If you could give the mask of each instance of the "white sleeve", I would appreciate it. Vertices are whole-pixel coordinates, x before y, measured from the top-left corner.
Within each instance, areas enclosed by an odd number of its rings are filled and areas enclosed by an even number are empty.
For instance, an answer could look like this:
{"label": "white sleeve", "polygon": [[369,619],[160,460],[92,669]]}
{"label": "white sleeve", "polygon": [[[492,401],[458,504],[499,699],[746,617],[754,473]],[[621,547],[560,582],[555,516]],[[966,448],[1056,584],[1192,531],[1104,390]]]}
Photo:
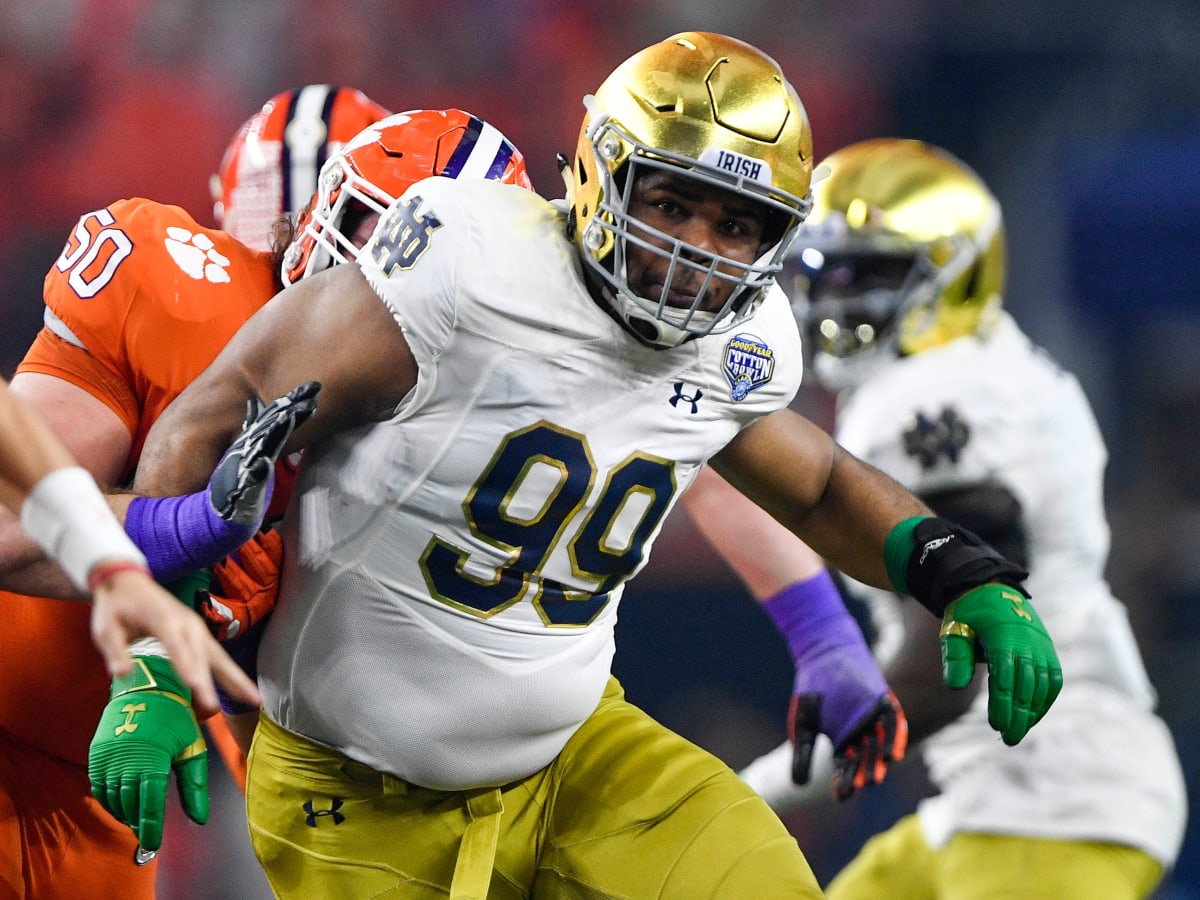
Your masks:
{"label": "white sleeve", "polygon": [[458,266],[464,247],[470,247],[470,219],[462,213],[452,180],[438,177],[426,179],[412,186],[384,212],[370,238],[359,253],[358,264],[365,278],[388,308],[406,336],[420,363],[440,355],[454,327],[456,316]]}

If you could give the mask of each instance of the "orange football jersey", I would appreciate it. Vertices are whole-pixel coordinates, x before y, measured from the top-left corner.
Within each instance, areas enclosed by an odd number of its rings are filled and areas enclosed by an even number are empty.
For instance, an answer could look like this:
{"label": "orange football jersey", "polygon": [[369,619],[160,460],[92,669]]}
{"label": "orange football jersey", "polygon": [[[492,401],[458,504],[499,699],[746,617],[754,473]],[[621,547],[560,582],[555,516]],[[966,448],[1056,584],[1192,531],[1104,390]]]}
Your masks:
{"label": "orange football jersey", "polygon": [[[52,375],[83,388],[109,406],[128,426],[134,442],[124,475],[132,476],[149,428],[175,396],[205,369],[238,328],[277,291],[270,254],[249,249],[225,233],[200,226],[183,209],[140,199],[124,200],[82,217],[45,280],[46,323],[17,370]],[[60,759],[86,765],[88,747],[107,697],[109,678],[90,637],[88,606],[8,594],[0,597],[6,624],[0,631],[0,658],[13,677],[0,682],[0,728]]]}

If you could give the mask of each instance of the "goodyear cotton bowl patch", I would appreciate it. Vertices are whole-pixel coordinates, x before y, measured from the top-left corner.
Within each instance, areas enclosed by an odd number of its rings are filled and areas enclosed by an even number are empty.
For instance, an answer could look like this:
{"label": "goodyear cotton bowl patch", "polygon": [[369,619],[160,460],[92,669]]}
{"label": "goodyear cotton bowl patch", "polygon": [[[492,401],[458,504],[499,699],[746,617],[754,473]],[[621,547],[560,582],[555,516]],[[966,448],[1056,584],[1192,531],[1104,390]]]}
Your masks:
{"label": "goodyear cotton bowl patch", "polygon": [[774,353],[763,340],[752,334],[741,333],[730,339],[725,348],[723,370],[731,386],[731,393],[733,401],[741,401],[753,390],[769,382],[773,374],[774,364]]}

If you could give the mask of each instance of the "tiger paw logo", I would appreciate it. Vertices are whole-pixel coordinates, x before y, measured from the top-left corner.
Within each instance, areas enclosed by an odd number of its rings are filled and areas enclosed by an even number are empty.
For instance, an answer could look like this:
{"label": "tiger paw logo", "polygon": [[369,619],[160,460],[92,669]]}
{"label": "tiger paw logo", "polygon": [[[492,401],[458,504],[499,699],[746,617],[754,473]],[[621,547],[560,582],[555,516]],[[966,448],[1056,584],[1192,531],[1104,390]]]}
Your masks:
{"label": "tiger paw logo", "polygon": [[215,250],[213,242],[207,235],[200,233],[194,234],[188,230],[177,226],[169,226],[167,230],[166,249],[177,264],[187,275],[196,280],[204,279],[213,284],[229,283],[231,279],[228,270],[230,260]]}

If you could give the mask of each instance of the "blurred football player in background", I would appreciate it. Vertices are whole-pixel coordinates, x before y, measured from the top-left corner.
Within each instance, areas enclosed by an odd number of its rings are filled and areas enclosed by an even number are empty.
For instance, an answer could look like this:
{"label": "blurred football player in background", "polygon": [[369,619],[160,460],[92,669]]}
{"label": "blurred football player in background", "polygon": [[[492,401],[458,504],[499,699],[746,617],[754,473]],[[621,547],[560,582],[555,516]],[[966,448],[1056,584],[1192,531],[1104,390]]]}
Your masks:
{"label": "blurred football player in background", "polygon": [[239,128],[223,155],[218,172],[211,176],[210,189],[214,203],[213,214],[216,225],[254,250],[272,250],[275,225],[281,216],[293,220],[316,194],[318,172],[356,134],[392,113],[358,90],[343,86],[313,84],[276,94]]}
{"label": "blurred football player in background", "polygon": [[[817,379],[838,397],[835,435],[842,445],[904,483],[941,515],[971,530],[1031,571],[1027,582],[1062,660],[1065,688],[1045,720],[1017,747],[1001,746],[987,725],[986,698],[944,691],[918,603],[855,583],[870,604],[886,675],[909,715],[910,726],[938,792],[888,831],[874,838],[827,889],[833,900],[981,900],[998,897],[1133,900],[1148,897],[1179,851],[1187,814],[1185,788],[1172,737],[1154,711],[1156,702],[1122,604],[1113,597],[1103,576],[1110,538],[1103,505],[1104,444],[1081,385],[1027,338],[1002,307],[1006,261],[1002,208],[985,184],[962,162],[937,147],[911,140],[872,140],[841,149],[825,161],[829,176],[815,187],[815,207],[793,247],[782,281],[791,294]],[[789,748],[780,747],[742,773],[782,814],[795,809],[811,794],[792,784]]]}
{"label": "blurred football player in background", "polygon": [[[312,378],[323,384],[322,402],[294,446],[311,445],[285,524],[284,600],[274,613],[258,659],[266,704],[251,756],[246,808],[254,847],[278,896],[371,895],[400,891],[459,896],[821,896],[810,869],[777,818],[723,763],[668,731],[628,703],[610,673],[616,608],[623,583],[641,568],[664,516],[706,461],[861,579],[908,588],[945,622],[954,679],[969,681],[977,649],[1009,664],[991,672],[992,723],[1008,743],[1017,743],[1053,703],[1061,678],[1052,645],[1020,587],[1020,569],[941,520],[895,482],[845,453],[822,431],[786,409],[799,384],[802,357],[794,318],[773,277],[808,204],[812,141],[800,101],[774,62],[749,44],[689,31],[627,59],[588,99],[565,205],[485,181],[428,179],[391,204],[353,266],[338,266],[292,286],[257,313],[152,430],[137,485],[151,491],[188,485],[234,423],[246,398],[274,384]],[[112,812],[138,826],[127,805]]]}

